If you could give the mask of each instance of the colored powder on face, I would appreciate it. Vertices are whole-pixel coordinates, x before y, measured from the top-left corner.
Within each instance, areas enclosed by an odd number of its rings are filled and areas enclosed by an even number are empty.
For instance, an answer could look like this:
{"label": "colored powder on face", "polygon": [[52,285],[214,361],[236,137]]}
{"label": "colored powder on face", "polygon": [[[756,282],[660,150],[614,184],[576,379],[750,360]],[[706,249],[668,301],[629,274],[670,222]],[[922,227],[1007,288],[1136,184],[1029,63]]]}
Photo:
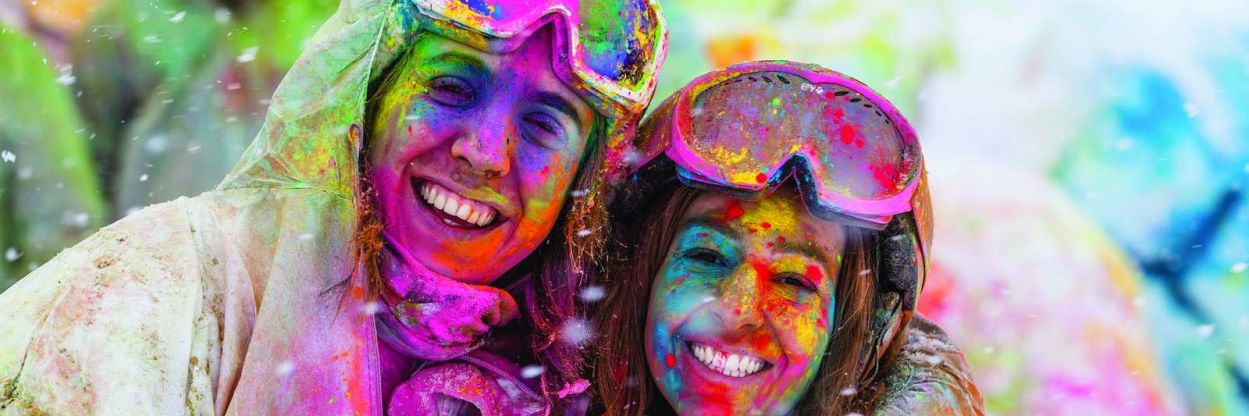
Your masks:
{"label": "colored powder on face", "polygon": [[799,219],[806,208],[801,206],[801,202],[791,198],[769,198],[758,202],[741,217],[741,225],[745,227],[762,227],[762,223],[768,222],[770,226],[766,228],[769,233],[788,234],[800,232]]}
{"label": "colored powder on face", "polygon": [[761,227],[764,229],[770,229],[771,227],[771,226],[770,222],[765,221],[760,224],[760,228]]}
{"label": "colored powder on face", "polygon": [[808,265],[806,269],[805,275],[810,279],[812,283],[818,284],[823,278],[823,274],[819,267],[815,265]]}
{"label": "colored powder on face", "polygon": [[755,270],[758,281],[762,282],[763,281],[770,280],[772,272],[770,266],[762,262],[754,260],[750,260],[750,264],[753,268]]}
{"label": "colored powder on face", "polygon": [[669,353],[665,357],[666,365],[670,368],[671,368],[675,367],[675,363],[676,359],[674,354]]}
{"label": "colored powder on face", "polygon": [[726,222],[736,220],[744,215],[744,211],[739,200],[734,199],[729,201],[726,205],[725,210],[720,220]]}

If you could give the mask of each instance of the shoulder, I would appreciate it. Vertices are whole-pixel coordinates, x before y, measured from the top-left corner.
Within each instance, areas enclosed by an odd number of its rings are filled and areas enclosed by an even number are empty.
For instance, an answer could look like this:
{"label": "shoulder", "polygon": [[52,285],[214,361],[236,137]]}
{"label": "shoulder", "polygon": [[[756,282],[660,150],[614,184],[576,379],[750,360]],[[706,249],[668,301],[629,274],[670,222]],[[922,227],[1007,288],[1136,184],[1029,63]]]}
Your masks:
{"label": "shoulder", "polygon": [[130,409],[138,414],[164,413],[178,409],[191,401],[185,395],[194,328],[202,306],[202,285],[200,269],[185,205],[191,200],[180,200],[152,206],[101,230],[83,242],[63,252],[0,295],[0,314],[7,318],[0,323],[0,401],[0,407],[55,413],[108,412]]}
{"label": "shoulder", "polygon": [[890,372],[884,380],[886,390],[876,414],[984,414],[982,398],[961,351],[951,343],[945,332],[939,326],[917,313],[907,326],[901,350]]}

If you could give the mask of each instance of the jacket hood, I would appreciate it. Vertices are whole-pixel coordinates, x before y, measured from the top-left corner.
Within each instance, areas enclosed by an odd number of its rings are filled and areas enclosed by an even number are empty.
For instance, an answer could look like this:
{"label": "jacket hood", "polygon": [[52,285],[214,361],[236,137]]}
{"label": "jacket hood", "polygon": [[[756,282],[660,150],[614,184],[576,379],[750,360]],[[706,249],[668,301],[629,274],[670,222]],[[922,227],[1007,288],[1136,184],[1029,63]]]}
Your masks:
{"label": "jacket hood", "polygon": [[362,134],[351,134],[352,126],[363,126],[369,87],[400,54],[410,46],[418,30],[415,7],[410,2],[385,0],[344,0],[337,11],[314,36],[305,51],[286,75],[274,94],[262,128],[239,162],[219,185],[217,189],[254,188],[311,188],[352,199],[360,175],[358,161],[363,148]]}

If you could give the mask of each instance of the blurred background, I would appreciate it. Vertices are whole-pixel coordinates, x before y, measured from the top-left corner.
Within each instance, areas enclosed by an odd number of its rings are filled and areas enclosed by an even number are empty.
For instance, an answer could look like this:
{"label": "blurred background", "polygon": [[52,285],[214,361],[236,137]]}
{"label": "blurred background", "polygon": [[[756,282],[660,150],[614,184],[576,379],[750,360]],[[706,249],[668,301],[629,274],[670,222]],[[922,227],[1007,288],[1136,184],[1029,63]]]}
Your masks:
{"label": "blurred background", "polygon": [[[921,311],[942,325],[965,352],[991,414],[1249,414],[1249,203],[1245,195],[1249,170],[1249,2],[1077,1],[938,0],[934,1],[663,0],[670,29],[670,49],[655,102],[707,70],[743,60],[785,59],[817,63],[864,80],[900,107],[919,131],[929,167],[937,219],[932,274],[921,300]],[[260,127],[270,95],[309,37],[337,5],[337,1],[153,0],[0,0],[0,290],[96,229],[147,205],[209,190],[223,177]]]}

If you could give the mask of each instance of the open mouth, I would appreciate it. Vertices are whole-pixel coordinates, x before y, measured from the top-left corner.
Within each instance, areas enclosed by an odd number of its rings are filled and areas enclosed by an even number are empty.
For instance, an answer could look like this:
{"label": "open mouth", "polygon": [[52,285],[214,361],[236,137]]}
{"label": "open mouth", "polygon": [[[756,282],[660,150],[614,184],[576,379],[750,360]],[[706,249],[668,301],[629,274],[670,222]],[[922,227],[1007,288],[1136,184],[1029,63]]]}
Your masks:
{"label": "open mouth", "polygon": [[708,345],[692,342],[687,342],[688,349],[698,361],[708,368],[716,372],[731,377],[744,378],[758,373],[772,366],[767,361],[750,355],[730,353],[722,351]]}
{"label": "open mouth", "polygon": [[461,228],[486,228],[497,224],[498,211],[490,206],[463,196],[430,181],[420,181],[413,179],[413,186],[421,197],[424,203],[447,225]]}

